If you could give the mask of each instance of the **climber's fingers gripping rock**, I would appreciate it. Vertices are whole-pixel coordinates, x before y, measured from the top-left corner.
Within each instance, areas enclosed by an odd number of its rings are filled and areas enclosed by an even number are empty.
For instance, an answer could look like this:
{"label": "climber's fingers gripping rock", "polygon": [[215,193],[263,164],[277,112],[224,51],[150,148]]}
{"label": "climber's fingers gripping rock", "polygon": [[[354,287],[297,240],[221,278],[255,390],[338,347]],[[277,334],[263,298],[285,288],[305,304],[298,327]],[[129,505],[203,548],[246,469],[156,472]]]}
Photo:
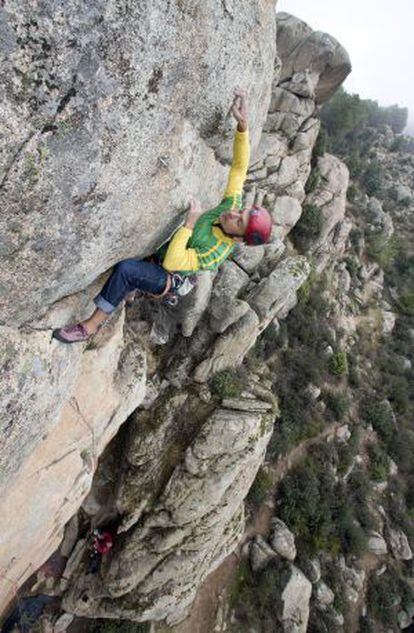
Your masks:
{"label": "climber's fingers gripping rock", "polygon": [[189,200],[190,208],[187,213],[185,225],[188,228],[192,230],[200,216],[201,216],[203,212],[200,203],[195,197],[191,196]]}
{"label": "climber's fingers gripping rock", "polygon": [[234,96],[233,103],[231,108],[231,112],[234,117],[238,123],[242,128],[247,128],[248,116],[247,91],[237,86],[234,90]]}

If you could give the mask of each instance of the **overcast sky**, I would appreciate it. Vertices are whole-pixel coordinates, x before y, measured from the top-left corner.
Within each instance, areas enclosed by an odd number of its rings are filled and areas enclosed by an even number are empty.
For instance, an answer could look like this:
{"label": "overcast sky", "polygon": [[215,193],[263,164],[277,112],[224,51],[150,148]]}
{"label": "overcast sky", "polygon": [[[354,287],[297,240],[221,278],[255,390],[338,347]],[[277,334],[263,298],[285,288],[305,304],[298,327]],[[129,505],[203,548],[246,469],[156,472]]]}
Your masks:
{"label": "overcast sky", "polygon": [[278,0],[277,10],[290,13],[304,20],[315,30],[322,30],[334,36],[347,50],[351,59],[353,70],[344,85],[348,92],[357,93],[362,97],[376,100],[382,105],[391,105],[396,103],[409,108],[409,132],[414,135],[414,0],[394,0],[393,2],[382,0]]}

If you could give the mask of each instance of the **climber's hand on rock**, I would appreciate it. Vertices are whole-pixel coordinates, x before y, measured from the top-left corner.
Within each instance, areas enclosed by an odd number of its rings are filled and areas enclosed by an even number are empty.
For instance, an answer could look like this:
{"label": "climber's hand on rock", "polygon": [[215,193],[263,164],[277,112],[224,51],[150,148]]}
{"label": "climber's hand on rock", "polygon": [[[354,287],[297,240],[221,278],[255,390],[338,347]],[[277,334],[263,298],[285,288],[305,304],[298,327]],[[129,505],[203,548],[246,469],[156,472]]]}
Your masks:
{"label": "climber's hand on rock", "polygon": [[234,90],[234,96],[233,103],[231,108],[231,112],[238,124],[238,131],[243,132],[247,130],[248,124],[248,112],[247,95],[247,91],[237,86]]}
{"label": "climber's hand on rock", "polygon": [[190,208],[187,214],[185,225],[186,228],[193,229],[197,221],[202,214],[203,213],[200,202],[194,197],[190,197],[189,204],[190,204]]}

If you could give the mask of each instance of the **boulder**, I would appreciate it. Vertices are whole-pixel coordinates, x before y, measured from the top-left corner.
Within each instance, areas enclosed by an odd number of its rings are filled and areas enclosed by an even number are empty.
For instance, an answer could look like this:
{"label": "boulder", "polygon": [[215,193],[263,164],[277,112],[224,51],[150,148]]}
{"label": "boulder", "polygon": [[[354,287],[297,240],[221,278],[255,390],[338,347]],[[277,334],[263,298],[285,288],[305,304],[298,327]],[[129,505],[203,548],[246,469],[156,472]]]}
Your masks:
{"label": "boulder", "polygon": [[246,299],[250,306],[257,314],[260,320],[260,328],[263,329],[276,317],[281,313],[287,304],[291,305],[292,300],[295,300],[297,290],[304,282],[308,276],[310,271],[310,265],[305,257],[289,257],[278,264],[271,274],[254,287],[248,294]]}
{"label": "boulder", "polygon": [[321,232],[319,238],[318,243],[324,243],[329,236],[332,242],[333,235],[333,229],[344,219],[346,204],[346,193],[348,188],[349,178],[349,171],[345,164],[338,158],[329,154],[325,154],[318,158],[316,168],[320,174],[320,178],[315,190],[308,194],[306,198],[306,204],[310,205],[314,205],[320,209],[323,221]]}
{"label": "boulder", "polygon": [[314,592],[316,601],[323,607],[330,605],[334,602],[335,596],[334,592],[329,588],[327,584],[321,580],[316,583],[313,590]]}
{"label": "boulder", "polygon": [[314,87],[316,103],[323,103],[330,98],[351,71],[351,65],[348,53],[333,37],[325,33],[314,31],[304,22],[286,12],[279,12],[277,16],[277,27],[278,53],[282,61],[282,68],[280,81],[292,80],[296,73],[306,71],[312,75],[311,83]]}
{"label": "boulder", "polygon": [[190,337],[193,333],[197,325],[209,303],[211,293],[215,274],[209,271],[206,271],[197,275],[197,282],[195,288],[187,295],[181,298],[179,302],[180,306],[180,318],[183,337]]}
{"label": "boulder", "polygon": [[[37,399],[31,398],[26,405],[22,391],[20,396],[21,406],[26,406],[25,434],[30,437],[30,445],[14,436],[16,448],[12,442],[3,457],[15,467],[3,470],[3,486],[0,507],[0,568],[8,570],[8,578],[15,583],[22,582],[56,550],[63,537],[64,526],[78,510],[89,491],[100,454],[126,419],[141,402],[145,393],[146,361],[144,352],[136,341],[123,334],[123,315],[94,337],[94,346],[83,350],[83,345],[74,349],[49,340],[49,335],[43,332],[31,333],[26,340],[20,335],[20,342],[47,343],[49,350],[45,361],[37,362],[41,357],[37,348],[25,358],[26,368],[21,380],[27,380],[27,396],[37,380]],[[10,598],[10,585],[3,583],[0,587],[0,610]],[[59,384],[74,357],[78,360],[72,367],[72,374],[59,390]],[[6,481],[4,476],[12,472],[13,476]],[[13,508],[13,521],[10,521],[10,508]],[[51,365],[60,358],[60,365]]]}
{"label": "boulder", "polygon": [[302,212],[302,207],[297,199],[286,196],[278,196],[276,202],[271,212],[273,222],[275,226],[273,234],[282,241],[290,231],[293,228],[300,217]]}
{"label": "boulder", "polygon": [[312,591],[312,585],[303,573],[294,565],[290,565],[290,574],[281,596],[283,604],[282,620],[283,630],[298,633],[306,633],[309,616],[309,604]]}
{"label": "boulder", "polygon": [[393,556],[398,560],[410,560],[414,557],[406,535],[400,528],[388,526],[386,529],[385,534],[387,541]]}
{"label": "boulder", "polygon": [[388,548],[387,550],[387,545],[385,540],[380,533],[373,531],[369,534],[368,545],[368,550],[378,556],[387,554]]}
{"label": "boulder", "polygon": [[238,367],[242,362],[244,357],[254,344],[259,334],[259,318],[250,307],[247,312],[237,322],[232,325],[222,334],[218,336],[210,351],[209,356],[198,365],[194,373],[194,379],[198,382],[205,382],[215,373],[224,369]]}
{"label": "boulder", "polygon": [[246,302],[236,299],[237,295],[240,291],[249,281],[249,276],[240,266],[231,261],[227,260],[223,265],[217,276],[215,281],[209,306],[210,318],[210,324],[213,330],[218,333],[222,333],[231,325],[240,319],[250,309]]}
{"label": "boulder", "polygon": [[294,536],[283,521],[279,519],[273,518],[271,524],[269,541],[274,551],[282,557],[292,562],[296,556],[296,549]]}
{"label": "boulder", "polygon": [[258,535],[251,542],[249,550],[249,558],[251,567],[254,573],[266,567],[269,562],[277,557],[274,550],[269,545],[264,538]]}
{"label": "boulder", "polygon": [[172,624],[184,618],[200,584],[235,547],[242,535],[244,526],[243,501],[263,460],[273,426],[273,415],[218,409],[206,420],[197,436],[185,453],[184,460],[174,470],[155,507],[148,512],[144,520],[129,531],[128,539],[122,540],[115,546],[111,561],[102,572],[102,578],[92,577],[80,566],[63,600],[64,608],[69,612],[84,616],[125,618],[140,621],[165,619]]}

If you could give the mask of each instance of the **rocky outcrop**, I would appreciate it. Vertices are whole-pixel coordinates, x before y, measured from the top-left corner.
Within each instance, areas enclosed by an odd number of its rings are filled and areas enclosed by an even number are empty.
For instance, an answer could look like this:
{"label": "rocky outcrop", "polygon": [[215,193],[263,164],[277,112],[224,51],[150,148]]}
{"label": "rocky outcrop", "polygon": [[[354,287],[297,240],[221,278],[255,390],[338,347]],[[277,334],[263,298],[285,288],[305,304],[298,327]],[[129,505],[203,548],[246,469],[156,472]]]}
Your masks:
{"label": "rocky outcrop", "polygon": [[[97,337],[94,348],[69,352],[69,357],[75,354],[78,360],[78,370],[72,378],[71,399],[65,404],[56,398],[53,414],[46,418],[46,409],[39,420],[39,442],[21,442],[22,452],[18,466],[2,491],[0,522],[0,570],[7,570],[2,578],[1,589],[2,607],[13,596],[16,584],[34,572],[58,546],[62,539],[64,526],[77,511],[90,489],[99,456],[126,418],[141,402],[145,393],[146,365],[145,354],[136,341],[123,335],[123,316]],[[56,379],[38,355],[33,357],[33,365],[27,367],[27,380],[39,370],[38,376],[31,381]],[[43,403],[39,401],[32,406],[51,406],[52,399]],[[37,337],[31,336],[31,341],[45,339],[44,333],[39,333]],[[20,453],[7,454],[10,464]],[[58,348],[63,360],[69,351]]]}
{"label": "rocky outcrop", "polygon": [[274,549],[268,544],[264,538],[259,535],[251,542],[249,550],[249,559],[250,565],[252,569],[255,573],[265,568],[270,561],[276,559],[277,555]]}
{"label": "rocky outcrop", "polygon": [[243,499],[255,477],[272,431],[273,415],[223,408],[215,411],[205,422],[192,445],[186,451],[184,461],[176,468],[152,511],[147,514],[145,520],[116,547],[112,560],[101,579],[93,579],[80,567],[80,574],[64,598],[65,608],[71,612],[98,617],[127,618],[139,621],[165,619],[169,622],[178,621],[184,617],[199,585],[207,574],[218,565],[235,546],[243,531]]}
{"label": "rocky outcrop", "polygon": [[[280,15],[280,59],[275,59],[274,4],[244,2],[236,9],[224,2],[221,15],[211,0],[195,8],[184,2],[141,4],[107,2],[78,11],[71,2],[36,8],[14,0],[3,9],[5,68],[3,102],[8,122],[4,131],[6,147],[2,186],[0,297],[2,301],[4,391],[2,395],[2,505],[25,510],[0,529],[3,544],[1,606],[7,603],[14,590],[52,553],[62,536],[63,526],[82,504],[90,521],[117,516],[119,539],[100,580],[85,576],[87,542],[78,540],[65,572],[64,601],[70,611],[91,616],[175,621],[184,617],[201,581],[235,546],[244,527],[243,502],[263,458],[275,415],[274,398],[265,395],[259,380],[253,376],[250,392],[218,404],[205,384],[217,371],[239,365],[265,328],[286,316],[296,302],[296,292],[310,274],[307,258],[285,253],[284,239],[300,217],[314,144],[319,131],[317,108],[349,66],[340,47],[324,36],[311,36],[309,28],[298,20]],[[189,190],[195,191],[206,207],[219,199],[228,169],[231,134],[226,118],[229,96],[237,76],[250,86],[252,157],[246,188],[270,208],[274,222],[272,242],[264,247],[238,249],[217,275],[203,276],[195,292],[167,315],[172,329],[152,328],[152,341],[146,319],[163,326],[163,312],[144,302],[125,322],[121,311],[90,345],[64,348],[50,338],[52,328],[85,317],[104,278],[100,273],[122,258],[149,253],[173,230]],[[121,467],[113,474],[117,483],[109,511],[99,499],[100,472],[93,478],[101,452],[132,412]],[[326,173],[331,203],[320,202],[327,227],[321,241],[343,244],[347,227],[332,199],[344,200],[345,179],[338,164]],[[284,591],[286,627],[307,622],[308,581],[292,566],[292,582]],[[290,29],[304,44],[290,64]],[[154,350],[154,340],[165,341],[174,338],[165,355]],[[144,401],[146,354],[151,378]],[[189,341],[173,336],[176,325]],[[303,603],[294,598],[298,582]],[[316,43],[324,49],[318,59]]]}
{"label": "rocky outcrop", "polygon": [[[82,290],[114,263],[129,256],[150,253],[171,231],[178,211],[185,205],[189,190],[195,191],[206,206],[216,203],[222,192],[227,170],[215,160],[215,147],[224,145],[222,137],[231,90],[240,77],[251,90],[251,124],[253,148],[257,143],[268,106],[275,48],[273,3],[244,4],[233,11],[210,0],[197,7],[181,2],[132,5],[127,2],[102,2],[81,8],[73,1],[31,7],[23,0],[14,0],[2,8],[2,79],[3,145],[1,219],[1,291],[3,323],[28,322],[61,297]],[[250,47],[251,38],[263,45]],[[227,155],[232,141],[229,135]]]}
{"label": "rocky outcrop", "polygon": [[309,603],[312,591],[312,585],[303,573],[295,565],[290,565],[290,575],[281,595],[283,603],[283,610],[281,618],[283,629],[286,633],[294,632],[297,633],[306,633],[309,615]]}
{"label": "rocky outcrop", "polygon": [[289,87],[300,85],[302,95],[314,97],[318,103],[322,103],[335,93],[337,88],[351,71],[351,63],[347,52],[340,43],[328,34],[313,30],[304,22],[289,14],[281,12],[278,15],[278,52],[282,60],[281,86],[288,82]]}
{"label": "rocky outcrop", "polygon": [[389,526],[386,531],[386,536],[389,546],[394,557],[399,560],[410,560],[414,557],[406,535],[401,529],[397,527],[393,527]]}
{"label": "rocky outcrop", "polygon": [[370,535],[368,541],[368,550],[378,556],[387,554],[387,545],[385,540],[380,533],[373,531]]}
{"label": "rocky outcrop", "polygon": [[290,561],[294,560],[296,556],[296,551],[294,535],[289,530],[284,522],[276,518],[272,520],[271,529],[270,542],[273,549],[282,557]]}

